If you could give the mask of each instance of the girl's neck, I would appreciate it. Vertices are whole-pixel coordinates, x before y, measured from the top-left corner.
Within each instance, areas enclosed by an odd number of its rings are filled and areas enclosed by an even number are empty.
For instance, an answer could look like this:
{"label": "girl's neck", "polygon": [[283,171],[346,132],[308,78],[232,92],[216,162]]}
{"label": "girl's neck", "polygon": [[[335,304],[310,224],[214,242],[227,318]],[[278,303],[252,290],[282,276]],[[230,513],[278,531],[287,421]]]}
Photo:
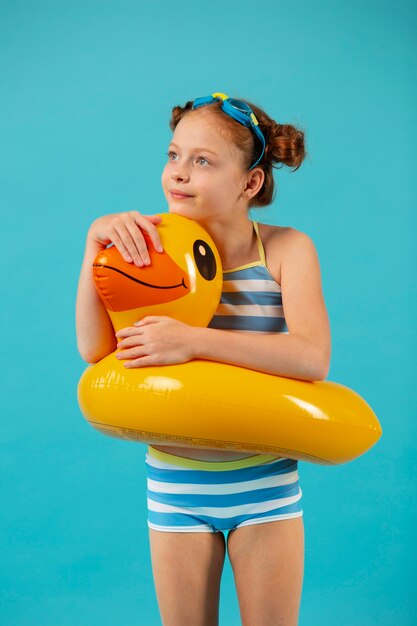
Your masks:
{"label": "girl's neck", "polygon": [[201,223],[201,225],[210,235],[215,243],[221,259],[224,271],[253,261],[258,260],[257,239],[254,230],[252,222],[249,218],[245,218],[238,223],[234,222],[229,226],[229,223],[219,222]]}

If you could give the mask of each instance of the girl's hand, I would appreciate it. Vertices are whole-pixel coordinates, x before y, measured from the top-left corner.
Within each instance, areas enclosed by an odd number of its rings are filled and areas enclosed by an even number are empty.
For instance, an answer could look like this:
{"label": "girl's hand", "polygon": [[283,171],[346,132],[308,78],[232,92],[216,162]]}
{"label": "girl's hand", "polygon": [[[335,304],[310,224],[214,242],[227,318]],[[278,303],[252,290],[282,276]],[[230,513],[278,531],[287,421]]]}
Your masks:
{"label": "girl's hand", "polygon": [[162,217],[155,215],[145,216],[137,211],[132,211],[128,212],[111,214],[100,217],[94,221],[90,227],[87,239],[100,244],[104,247],[111,243],[113,243],[127,262],[133,262],[140,267],[150,264],[150,260],[145,239],[141,231],[145,231],[149,236],[156,251],[162,252],[163,250],[160,238],[157,229],[155,225],[160,223]]}
{"label": "girl's hand", "polygon": [[126,368],[184,363],[194,358],[196,354],[195,346],[197,339],[197,328],[189,325],[167,316],[146,316],[131,327],[127,327],[118,331],[115,336],[119,339],[117,346],[121,350],[116,353],[117,358],[128,361],[123,364]]}

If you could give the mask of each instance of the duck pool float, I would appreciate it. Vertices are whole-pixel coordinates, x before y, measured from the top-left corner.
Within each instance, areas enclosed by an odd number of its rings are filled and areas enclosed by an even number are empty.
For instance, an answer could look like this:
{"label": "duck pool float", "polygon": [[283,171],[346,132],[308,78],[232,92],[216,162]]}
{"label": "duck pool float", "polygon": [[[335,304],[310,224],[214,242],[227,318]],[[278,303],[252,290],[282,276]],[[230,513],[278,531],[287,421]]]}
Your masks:
{"label": "duck pool float", "polygon": [[[273,375],[233,365],[199,359],[180,364],[134,368],[125,368],[115,355],[117,350],[98,362],[87,367],[78,384],[78,400],[81,411],[90,424],[99,431],[109,436],[152,444],[239,451],[257,454],[276,454],[294,459],[329,465],[347,462],[363,454],[377,442],[382,432],[378,419],[364,399],[352,390],[338,383],[327,381],[310,382]],[[167,315],[194,326],[207,326],[216,311],[222,291],[222,268],[219,254],[210,236],[197,222],[175,214],[161,214],[162,222],[157,226],[164,252],[157,254],[145,232],[151,264],[141,267],[125,262],[115,245],[100,252],[93,263],[93,273],[96,287],[109,315],[116,332],[149,315]]]}

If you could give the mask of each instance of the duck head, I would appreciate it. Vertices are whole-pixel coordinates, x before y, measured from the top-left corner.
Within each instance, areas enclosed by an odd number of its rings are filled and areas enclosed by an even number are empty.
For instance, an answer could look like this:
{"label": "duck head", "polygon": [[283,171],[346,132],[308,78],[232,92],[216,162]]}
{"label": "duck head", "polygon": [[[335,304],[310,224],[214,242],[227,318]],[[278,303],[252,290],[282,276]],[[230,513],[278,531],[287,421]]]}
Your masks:
{"label": "duck head", "polygon": [[221,260],[213,241],[207,232],[195,221],[175,214],[161,214],[162,220],[157,228],[163,247],[163,253],[156,252],[147,233],[143,232],[151,262],[149,266],[138,267],[132,263],[127,263],[114,245],[100,252],[93,261],[93,274],[97,291],[105,306],[116,332],[149,315],[166,315],[194,326],[207,326],[214,314],[219,302],[223,284]]}

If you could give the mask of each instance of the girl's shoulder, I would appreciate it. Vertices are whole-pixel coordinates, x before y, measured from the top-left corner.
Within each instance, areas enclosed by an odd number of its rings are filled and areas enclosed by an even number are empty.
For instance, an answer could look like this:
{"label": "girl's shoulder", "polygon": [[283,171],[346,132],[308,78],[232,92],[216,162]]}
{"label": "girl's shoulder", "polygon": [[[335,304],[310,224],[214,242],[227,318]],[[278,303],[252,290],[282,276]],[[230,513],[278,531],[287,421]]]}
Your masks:
{"label": "girl's shoulder", "polygon": [[300,240],[303,239],[311,239],[306,233],[289,226],[279,226],[261,223],[262,222],[257,222],[260,234],[263,242],[268,243],[272,240],[275,244],[280,243],[288,245],[292,241],[296,239]]}
{"label": "girl's shoulder", "polygon": [[315,254],[315,249],[313,241],[307,234],[292,227],[286,226],[280,226],[258,223],[260,236],[264,247],[266,262],[268,268],[271,274],[279,285],[281,285],[282,271],[283,266],[286,260],[292,259],[302,251],[306,251]]}

